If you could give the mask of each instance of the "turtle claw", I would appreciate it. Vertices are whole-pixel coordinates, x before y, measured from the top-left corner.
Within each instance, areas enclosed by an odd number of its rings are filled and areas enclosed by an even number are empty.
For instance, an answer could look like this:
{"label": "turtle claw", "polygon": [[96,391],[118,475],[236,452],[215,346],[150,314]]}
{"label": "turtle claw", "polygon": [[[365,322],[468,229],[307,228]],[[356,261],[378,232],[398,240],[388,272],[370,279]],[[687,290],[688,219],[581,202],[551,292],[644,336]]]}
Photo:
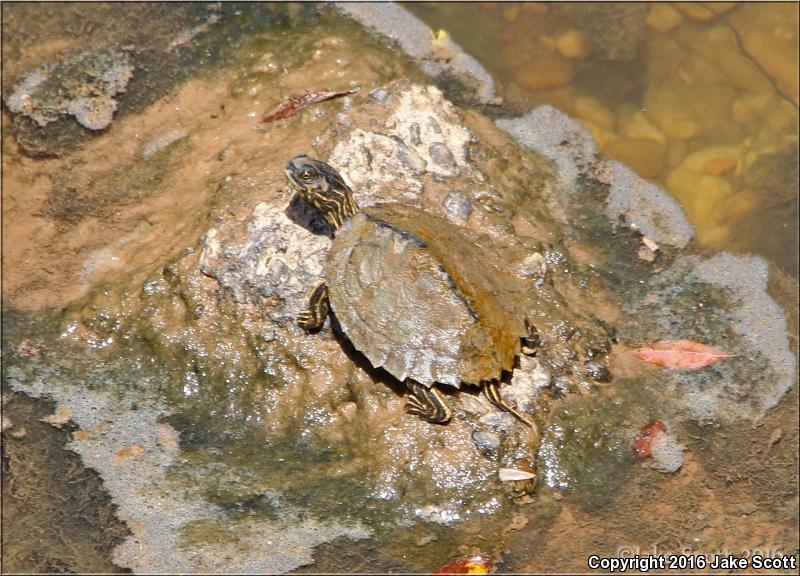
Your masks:
{"label": "turtle claw", "polygon": [[429,388],[412,380],[408,380],[406,384],[411,394],[407,397],[407,402],[405,408],[406,413],[416,415],[430,423],[438,423],[442,424],[446,423],[450,420],[452,413],[444,398],[441,393],[434,387]]}
{"label": "turtle claw", "polygon": [[308,295],[309,307],[301,311],[297,317],[297,325],[308,333],[318,332],[324,325],[325,319],[329,312],[329,304],[327,288],[324,280],[318,282]]}

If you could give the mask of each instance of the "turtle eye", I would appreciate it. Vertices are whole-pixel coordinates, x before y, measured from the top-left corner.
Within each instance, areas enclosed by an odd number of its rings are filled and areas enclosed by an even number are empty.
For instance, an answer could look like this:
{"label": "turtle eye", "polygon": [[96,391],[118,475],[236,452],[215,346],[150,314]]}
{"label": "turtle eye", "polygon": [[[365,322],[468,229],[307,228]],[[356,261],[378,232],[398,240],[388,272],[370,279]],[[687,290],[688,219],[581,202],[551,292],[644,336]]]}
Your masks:
{"label": "turtle eye", "polygon": [[310,181],[313,177],[312,173],[308,170],[303,170],[303,171],[299,173],[299,175],[300,179],[306,182]]}

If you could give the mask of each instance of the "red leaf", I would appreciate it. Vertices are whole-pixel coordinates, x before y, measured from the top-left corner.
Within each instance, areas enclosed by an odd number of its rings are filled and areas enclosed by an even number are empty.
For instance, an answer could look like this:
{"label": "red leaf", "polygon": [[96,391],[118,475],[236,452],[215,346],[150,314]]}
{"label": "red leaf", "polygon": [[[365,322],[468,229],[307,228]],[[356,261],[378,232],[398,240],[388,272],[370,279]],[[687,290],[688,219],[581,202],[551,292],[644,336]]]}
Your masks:
{"label": "red leaf", "polygon": [[667,432],[667,427],[660,419],[655,421],[643,427],[633,442],[634,453],[637,458],[643,459],[651,457],[652,441],[656,435]]}
{"label": "red leaf", "polygon": [[457,574],[480,575],[488,575],[491,567],[489,561],[481,556],[470,556],[449,563],[433,572],[433,575]]}
{"label": "red leaf", "polygon": [[693,369],[704,367],[712,364],[719,360],[735,356],[725,352],[717,350],[697,341],[683,339],[671,341],[659,341],[638,350],[638,357],[642,360],[649,363],[670,368]]}
{"label": "red leaf", "polygon": [[303,95],[290,97],[283,102],[271,113],[262,118],[262,122],[267,123],[288,118],[309,105],[336,98],[356,92],[358,88],[348,90],[338,91],[310,92]]}

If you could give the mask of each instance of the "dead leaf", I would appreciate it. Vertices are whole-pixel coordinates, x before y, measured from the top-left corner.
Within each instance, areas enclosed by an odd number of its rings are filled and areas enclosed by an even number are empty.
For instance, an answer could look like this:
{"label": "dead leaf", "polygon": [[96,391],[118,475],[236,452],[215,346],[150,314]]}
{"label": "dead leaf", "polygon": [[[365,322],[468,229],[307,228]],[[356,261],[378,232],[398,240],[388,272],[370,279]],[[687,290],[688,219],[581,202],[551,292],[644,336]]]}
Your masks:
{"label": "dead leaf", "polygon": [[458,574],[485,575],[489,573],[491,567],[489,561],[481,556],[471,556],[469,557],[460,559],[449,563],[433,572],[433,575]]}
{"label": "dead leaf", "polygon": [[652,442],[654,437],[667,431],[667,427],[665,423],[659,420],[656,420],[651,423],[643,427],[633,442],[634,453],[637,458],[642,459],[650,457],[652,453]]}
{"label": "dead leaf", "polygon": [[262,118],[262,122],[267,123],[288,118],[307,106],[357,92],[359,88],[354,88],[349,90],[335,91],[310,92],[300,96],[294,96],[290,97],[283,102],[272,112]]}
{"label": "dead leaf", "polygon": [[735,356],[708,346],[700,342],[686,339],[668,341],[657,341],[649,346],[638,350],[638,357],[645,362],[669,368],[686,369],[694,369],[708,366],[720,360]]}

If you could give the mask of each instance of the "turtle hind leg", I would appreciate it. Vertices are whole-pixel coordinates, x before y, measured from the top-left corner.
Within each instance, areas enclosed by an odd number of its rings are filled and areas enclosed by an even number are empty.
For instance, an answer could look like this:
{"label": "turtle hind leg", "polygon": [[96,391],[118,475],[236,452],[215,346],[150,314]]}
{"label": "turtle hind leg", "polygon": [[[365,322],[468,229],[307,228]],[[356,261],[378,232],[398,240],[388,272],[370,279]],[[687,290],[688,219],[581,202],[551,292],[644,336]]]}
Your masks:
{"label": "turtle hind leg", "polygon": [[304,309],[298,314],[297,321],[298,326],[308,333],[317,332],[324,326],[325,319],[329,312],[329,303],[327,287],[324,280],[320,280],[309,293],[308,298],[308,308]]}
{"label": "turtle hind leg", "polygon": [[407,413],[416,415],[431,423],[439,423],[444,424],[450,420],[452,413],[442,393],[437,389],[435,385],[429,388],[413,380],[407,379],[406,385],[410,393],[407,399],[407,403],[405,409]]}
{"label": "turtle hind leg", "polygon": [[491,381],[484,383],[483,390],[486,397],[490,402],[500,409],[510,414],[526,425],[532,428],[538,439],[539,435],[538,424],[529,416],[522,413],[514,408],[504,401],[500,395],[499,387],[496,381]]}

